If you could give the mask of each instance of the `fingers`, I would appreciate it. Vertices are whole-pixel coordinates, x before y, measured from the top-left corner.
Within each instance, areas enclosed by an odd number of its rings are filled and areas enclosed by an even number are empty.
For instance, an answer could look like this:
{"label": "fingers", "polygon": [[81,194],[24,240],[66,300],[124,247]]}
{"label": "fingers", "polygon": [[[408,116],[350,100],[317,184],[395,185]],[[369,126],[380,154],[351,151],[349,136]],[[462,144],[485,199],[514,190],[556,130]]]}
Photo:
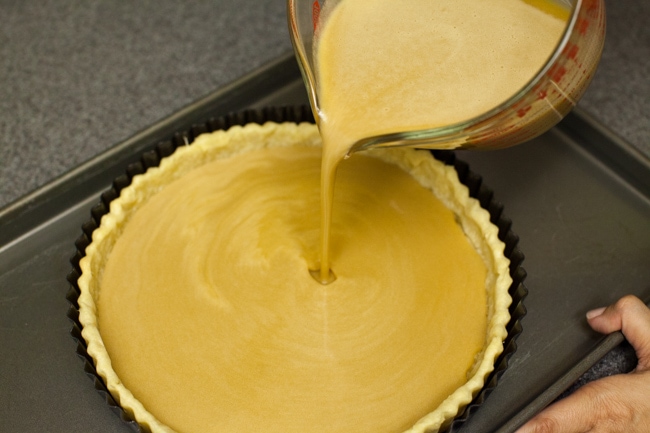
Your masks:
{"label": "fingers", "polygon": [[579,389],[574,393],[548,407],[516,432],[518,433],[647,433],[650,429],[650,400],[646,397],[650,388],[650,372],[643,373],[611,376],[588,384]]}
{"label": "fingers", "polygon": [[576,393],[572,394],[564,399],[557,402],[547,408],[519,429],[516,433],[562,433],[589,432],[593,426],[593,414],[596,409],[593,405],[593,402],[583,396],[579,389]]}
{"label": "fingers", "polygon": [[518,430],[517,433],[534,433],[635,432],[650,432],[650,400],[647,395],[650,390],[650,309],[640,300],[633,296],[625,296],[612,305],[587,312],[587,320],[593,329],[604,334],[621,331],[635,350],[639,361],[635,374],[618,375],[598,380],[584,386],[571,395],[551,405]]}
{"label": "fingers", "polygon": [[617,302],[609,307],[593,310],[587,313],[587,319],[591,327],[597,331],[606,334],[621,330],[628,342],[634,347],[639,362],[637,367],[637,371],[642,371],[650,369],[650,309],[638,298],[630,295],[622,298]]}

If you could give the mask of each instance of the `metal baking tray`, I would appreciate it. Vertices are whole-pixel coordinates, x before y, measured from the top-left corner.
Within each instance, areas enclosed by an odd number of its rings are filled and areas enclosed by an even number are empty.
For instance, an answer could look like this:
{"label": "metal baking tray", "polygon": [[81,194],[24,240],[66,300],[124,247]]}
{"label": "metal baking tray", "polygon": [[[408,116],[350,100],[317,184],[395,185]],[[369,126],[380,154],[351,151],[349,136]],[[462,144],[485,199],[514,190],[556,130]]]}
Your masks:
{"label": "metal baking tray", "polygon": [[[592,308],[609,304],[625,294],[635,294],[647,302],[650,298],[650,162],[577,109],[555,128],[528,143],[508,149],[488,152],[456,152],[459,158],[468,162],[505,206],[505,213],[512,221],[526,259],[528,296],[525,302],[528,312],[522,323],[524,330],[517,341],[518,349],[495,390],[460,429],[469,432],[510,432],[556,397],[602,356],[622,341],[620,333],[605,338],[588,329],[583,313]],[[74,243],[98,198],[125,169],[158,143],[170,139],[175,132],[220,115],[249,108],[308,103],[294,56],[287,55],[155,124],[0,211],[0,431],[127,432],[131,428],[111,412],[86,375],[69,333],[71,325],[66,316],[69,261],[75,250]]]}

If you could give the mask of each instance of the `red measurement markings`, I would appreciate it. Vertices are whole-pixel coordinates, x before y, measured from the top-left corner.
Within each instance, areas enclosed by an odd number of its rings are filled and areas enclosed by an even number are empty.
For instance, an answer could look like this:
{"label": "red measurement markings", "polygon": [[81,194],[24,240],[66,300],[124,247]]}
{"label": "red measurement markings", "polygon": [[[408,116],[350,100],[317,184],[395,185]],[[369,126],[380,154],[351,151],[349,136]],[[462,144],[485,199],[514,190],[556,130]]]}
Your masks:
{"label": "red measurement markings", "polygon": [[549,78],[553,81],[557,83],[562,80],[567,71],[565,67],[561,65],[555,64],[549,69],[548,74]]}
{"label": "red measurement markings", "polygon": [[518,109],[517,112],[518,117],[522,118],[530,111],[532,107],[529,104],[529,106]]}
{"label": "red measurement markings", "polygon": [[587,2],[587,4],[583,7],[586,7],[587,15],[592,18],[596,17],[600,14],[600,10],[601,8],[598,1],[596,0],[591,0]]}
{"label": "red measurement markings", "polygon": [[578,18],[576,24],[576,28],[580,34],[584,36],[587,33],[590,23],[587,19],[582,18]]}
{"label": "red measurement markings", "polygon": [[319,19],[321,7],[318,1],[314,1],[312,5],[312,19],[314,32],[317,30]]}
{"label": "red measurement markings", "polygon": [[563,54],[567,59],[576,60],[577,55],[579,51],[579,47],[576,44],[569,42],[566,46],[563,51]]}

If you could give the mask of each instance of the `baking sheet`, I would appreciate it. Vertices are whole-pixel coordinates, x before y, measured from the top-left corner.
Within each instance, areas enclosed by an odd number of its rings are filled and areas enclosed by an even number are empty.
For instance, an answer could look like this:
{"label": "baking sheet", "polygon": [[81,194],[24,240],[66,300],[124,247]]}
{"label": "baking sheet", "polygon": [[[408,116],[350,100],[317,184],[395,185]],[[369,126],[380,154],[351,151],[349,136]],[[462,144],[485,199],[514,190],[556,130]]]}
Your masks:
{"label": "baking sheet", "polygon": [[[461,429],[470,432],[509,431],[553,398],[554,391],[569,383],[619,340],[616,336],[605,339],[589,330],[583,315],[589,309],[610,303],[625,294],[633,293],[648,301],[650,289],[650,164],[582,113],[576,112],[550,132],[526,144],[494,152],[458,152],[458,156],[479,173],[505,207],[505,212],[513,221],[513,229],[520,237],[520,247],[526,256],[528,314],[523,321],[524,331],[518,341],[518,349],[495,391]],[[66,276],[75,241],[102,191],[146,150],[192,124],[204,122],[207,118],[250,107],[307,103],[296,62],[289,55],[161,121],[10,206],[0,212],[0,431],[76,431],[127,432],[130,428],[110,411],[84,372],[69,331]]]}

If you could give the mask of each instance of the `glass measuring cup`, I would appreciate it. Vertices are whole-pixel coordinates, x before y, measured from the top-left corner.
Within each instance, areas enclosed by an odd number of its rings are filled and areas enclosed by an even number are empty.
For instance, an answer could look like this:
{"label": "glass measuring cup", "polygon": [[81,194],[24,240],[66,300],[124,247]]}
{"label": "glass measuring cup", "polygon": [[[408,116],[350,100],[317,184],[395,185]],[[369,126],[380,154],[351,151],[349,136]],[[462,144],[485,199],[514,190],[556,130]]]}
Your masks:
{"label": "glass measuring cup", "polygon": [[[427,148],[462,148],[493,149],[507,147],[527,141],[548,130],[558,122],[573,108],[588,86],[599,62],[604,42],[605,30],[605,17],[604,0],[547,0],[562,6],[570,6],[571,12],[564,32],[552,55],[532,79],[515,94],[498,106],[476,117],[457,123],[435,128],[404,131],[363,138],[353,145],[350,152],[378,146],[407,146]],[[327,3],[333,3],[341,0],[287,0],[287,7],[290,35],[307,90],[311,106],[318,124],[320,110],[318,92],[318,86],[313,45],[317,27],[324,24],[319,22],[321,8]]]}

